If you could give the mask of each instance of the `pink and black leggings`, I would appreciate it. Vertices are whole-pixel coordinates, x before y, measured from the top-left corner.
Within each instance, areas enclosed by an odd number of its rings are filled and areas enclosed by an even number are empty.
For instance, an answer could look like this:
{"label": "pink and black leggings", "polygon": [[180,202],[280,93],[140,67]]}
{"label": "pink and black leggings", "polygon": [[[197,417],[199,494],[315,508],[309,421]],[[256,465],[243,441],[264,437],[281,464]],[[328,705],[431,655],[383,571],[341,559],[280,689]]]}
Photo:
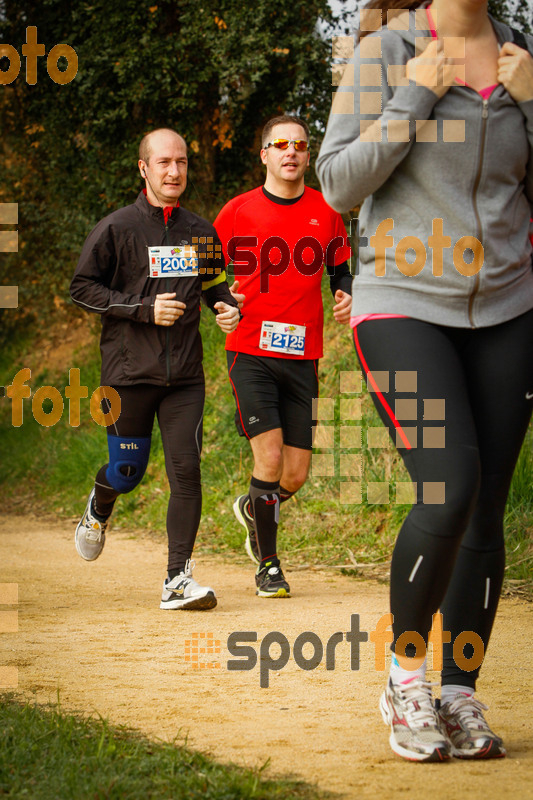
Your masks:
{"label": "pink and black leggings", "polygon": [[[451,631],[451,644],[444,646],[443,683],[474,687],[480,669],[464,672],[453,660],[452,645],[459,633],[472,630],[480,636],[486,651],[498,603],[503,578],[505,557],[503,519],[510,483],[531,416],[533,405],[533,309],[500,325],[476,329],[451,328],[408,318],[365,320],[353,330],[356,351],[374,403],[393,440],[416,487],[416,501],[401,528],[393,552],[390,589],[394,644],[402,632],[415,631],[427,642],[433,614],[441,608],[444,630]],[[415,655],[415,646],[407,645],[406,656]],[[467,644],[463,656],[470,658],[473,652]]]}

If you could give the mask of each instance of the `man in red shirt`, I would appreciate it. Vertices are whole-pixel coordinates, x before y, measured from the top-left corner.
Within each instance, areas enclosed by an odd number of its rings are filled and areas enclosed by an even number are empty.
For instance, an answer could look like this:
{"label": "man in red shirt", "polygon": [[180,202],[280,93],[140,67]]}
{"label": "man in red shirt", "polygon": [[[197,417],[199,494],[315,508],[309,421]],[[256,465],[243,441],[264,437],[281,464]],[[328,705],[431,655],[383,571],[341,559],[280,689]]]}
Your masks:
{"label": "man in red shirt", "polygon": [[320,192],[305,186],[304,176],[309,163],[309,131],[306,123],[297,117],[284,115],[270,120],[263,129],[261,159],[266,168],[266,184],[234,198],[223,207],[214,224],[226,253],[233,262],[237,284],[246,300],[238,328],[226,338],[229,376],[237,406],[236,422],[239,433],[250,440],[255,463],[248,493],[235,499],[234,513],[247,532],[245,545],[249,556],[257,565],[256,594],[261,597],[286,597],[291,593],[277,557],[276,539],[280,503],[290,498],[305,482],[310,465],[313,427],[312,400],[318,396],[317,365],[322,353],[323,323],[321,280],[325,262],[335,300],[334,317],[340,323],[348,323],[351,309],[351,277],[347,261],[351,252],[346,243],[346,232],[340,215],[326,204]]}

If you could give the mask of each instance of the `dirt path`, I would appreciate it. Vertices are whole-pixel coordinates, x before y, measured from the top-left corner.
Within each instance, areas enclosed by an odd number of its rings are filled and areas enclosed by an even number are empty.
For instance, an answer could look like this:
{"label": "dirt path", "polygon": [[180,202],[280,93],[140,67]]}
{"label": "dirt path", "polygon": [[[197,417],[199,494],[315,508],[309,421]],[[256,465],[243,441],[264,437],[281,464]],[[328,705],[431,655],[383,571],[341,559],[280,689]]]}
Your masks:
{"label": "dirt path", "polygon": [[[149,735],[167,739],[187,735],[189,744],[220,759],[255,767],[270,759],[270,774],[294,774],[349,798],[384,798],[404,796],[431,798],[532,798],[533,743],[530,656],[533,627],[533,606],[514,600],[502,601],[480,688],[480,697],[490,705],[489,719],[505,739],[510,757],[490,762],[419,765],[404,762],[391,752],[377,706],[385,675],[374,668],[374,643],[362,643],[360,670],[351,670],[349,642],[337,644],[335,670],[325,670],[325,657],[316,669],[304,671],[294,662],[292,646],[299,633],[316,632],[325,644],[336,631],[349,631],[351,614],[359,614],[361,630],[371,631],[388,608],[386,586],[313,571],[287,572],[294,595],[290,600],[259,601],[253,592],[253,568],[202,559],[194,573],[199,581],[216,587],[220,605],[212,612],[163,612],[158,607],[164,560],[162,544],[111,534],[102,557],[95,563],[84,563],[75,553],[71,524],[53,525],[28,516],[0,518],[0,604],[8,599],[1,584],[18,584],[19,606],[0,605],[2,611],[18,610],[19,632],[0,634],[0,667],[19,667],[19,691],[39,701],[55,700],[59,689],[63,708],[98,712],[115,722],[134,726]],[[256,652],[268,631],[280,631],[291,645],[290,659],[284,669],[270,672],[270,688],[260,688],[260,665],[248,671],[228,671],[228,635],[237,631],[257,631]],[[220,643],[220,653],[196,655],[197,662],[212,665],[195,668],[185,653],[187,641],[206,642],[209,634]],[[281,649],[272,644],[271,657],[277,658]],[[303,657],[311,657],[312,645],[303,648]],[[4,630],[10,626],[4,613]]]}

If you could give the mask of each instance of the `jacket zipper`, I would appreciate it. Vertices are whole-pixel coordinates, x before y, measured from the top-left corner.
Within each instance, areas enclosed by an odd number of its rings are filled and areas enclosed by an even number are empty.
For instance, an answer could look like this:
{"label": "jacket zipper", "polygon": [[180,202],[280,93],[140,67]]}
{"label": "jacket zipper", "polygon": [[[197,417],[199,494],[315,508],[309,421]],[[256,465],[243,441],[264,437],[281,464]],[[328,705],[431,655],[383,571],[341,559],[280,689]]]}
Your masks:
{"label": "jacket zipper", "polygon": [[[168,326],[165,331],[166,343],[166,386],[170,385],[171,372],[170,353],[170,329]],[[165,240],[168,247],[170,244],[168,229],[168,224],[164,217]],[[166,293],[170,292],[170,279],[167,275],[165,279],[165,291]]]}
{"label": "jacket zipper", "polygon": [[[473,205],[477,226],[477,240],[482,243],[483,239],[483,233],[482,224],[477,204],[477,192],[480,184],[486,139],[486,133],[488,114],[488,99],[483,99],[482,118],[482,124],[481,147],[478,168],[472,194]],[[471,328],[475,328],[473,317],[473,306],[475,298],[479,288],[480,279],[478,271],[474,278],[474,285],[469,297],[468,306],[468,316]]]}

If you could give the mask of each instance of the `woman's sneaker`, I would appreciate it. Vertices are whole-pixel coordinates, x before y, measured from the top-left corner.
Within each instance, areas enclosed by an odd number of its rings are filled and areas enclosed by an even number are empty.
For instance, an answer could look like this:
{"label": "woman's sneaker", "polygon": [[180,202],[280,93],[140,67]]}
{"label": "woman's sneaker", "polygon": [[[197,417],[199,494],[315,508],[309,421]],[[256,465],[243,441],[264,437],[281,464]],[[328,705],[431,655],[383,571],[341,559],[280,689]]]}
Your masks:
{"label": "woman's sneaker", "polygon": [[248,511],[249,495],[245,494],[238,497],[235,501],[233,505],[234,514],[239,522],[245,529],[247,534],[245,542],[245,550],[252,561],[259,567],[261,559],[255,530],[254,522]]}
{"label": "woman's sneaker", "polygon": [[96,517],[93,507],[93,501],[95,492],[94,487],[89,496],[84,513],[76,528],[75,535],[75,544],[78,554],[84,559],[90,561],[97,559],[103,550],[105,543],[105,534],[109,518]]}
{"label": "woman's sneaker", "polygon": [[438,716],[450,742],[452,755],[458,758],[469,759],[485,759],[505,756],[506,752],[501,738],[492,732],[482,714],[488,707],[473,696],[459,693],[453,700],[441,706],[437,700]]}
{"label": "woman's sneaker", "polygon": [[170,580],[167,577],[164,581],[160,609],[208,610],[213,608],[217,605],[217,601],[214,590],[209,587],[200,586],[192,577],[192,571],[195,565],[194,561],[188,560],[183,571],[177,576]]}
{"label": "woman's sneaker", "polygon": [[281,569],[278,557],[274,557],[266,562],[264,566],[259,568],[256,573],[255,579],[256,583],[256,594],[260,597],[290,597],[290,589],[289,585],[285,579]]}
{"label": "woman's sneaker", "polygon": [[392,684],[390,680],[380,700],[380,709],[385,723],[391,727],[389,742],[393,751],[407,760],[432,762],[449,760],[450,754],[450,747],[446,738],[440,728],[436,711],[432,701],[431,684],[417,677],[400,684]]}

